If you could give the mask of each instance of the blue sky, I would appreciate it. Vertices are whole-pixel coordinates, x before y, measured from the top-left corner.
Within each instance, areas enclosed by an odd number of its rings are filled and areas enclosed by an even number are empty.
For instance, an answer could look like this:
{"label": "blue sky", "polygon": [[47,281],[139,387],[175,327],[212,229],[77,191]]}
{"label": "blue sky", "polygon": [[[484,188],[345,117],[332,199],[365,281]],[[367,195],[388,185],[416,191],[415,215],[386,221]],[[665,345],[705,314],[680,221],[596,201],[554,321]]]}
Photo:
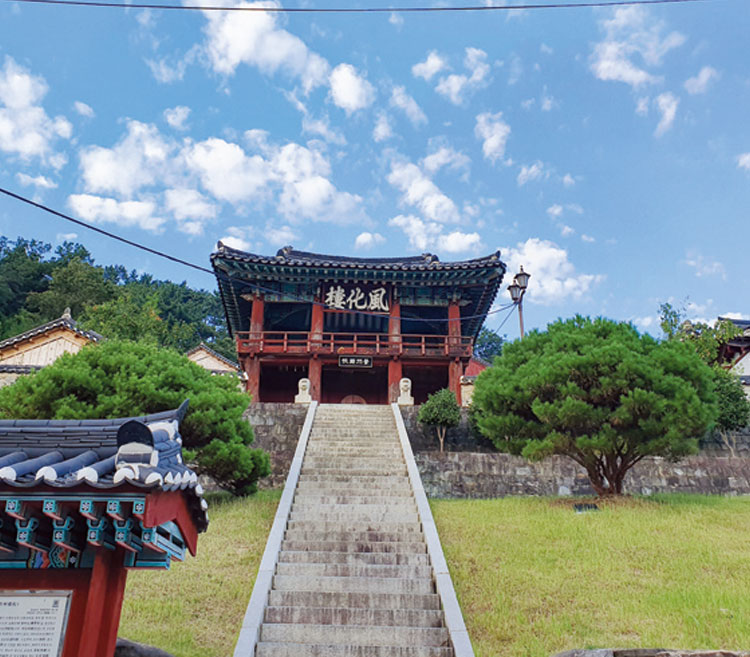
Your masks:
{"label": "blue sky", "polygon": [[[750,14],[741,0],[670,5],[417,14],[298,14],[98,9],[0,3],[0,178],[2,186],[134,240],[204,265],[217,241],[266,255],[285,245],[323,253],[386,256],[434,252],[443,260],[466,259],[499,250],[513,273],[522,265],[532,276],[524,306],[527,329],[578,313],[628,320],[657,335],[657,304],[668,300],[687,307],[691,317],[749,316],[750,172]],[[0,232],[56,242],[71,238],[86,244],[100,264],[114,263],[211,290],[213,279],[103,238],[2,196],[0,200]],[[501,330],[516,337],[518,323],[512,317]],[[506,315],[498,312],[488,322],[495,328]],[[332,6],[313,0],[302,6]]]}

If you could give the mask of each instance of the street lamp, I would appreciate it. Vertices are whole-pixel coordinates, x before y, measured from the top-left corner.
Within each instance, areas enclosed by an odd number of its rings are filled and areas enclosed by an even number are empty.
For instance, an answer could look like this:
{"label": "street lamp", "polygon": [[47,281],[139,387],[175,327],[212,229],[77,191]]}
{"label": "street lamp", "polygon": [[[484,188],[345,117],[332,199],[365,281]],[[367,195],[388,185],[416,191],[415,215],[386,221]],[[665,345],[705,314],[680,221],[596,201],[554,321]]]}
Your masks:
{"label": "street lamp", "polygon": [[520,272],[515,275],[512,284],[508,286],[508,291],[514,304],[518,305],[521,340],[524,336],[524,331],[522,305],[523,297],[528,285],[528,282],[531,276],[523,270],[522,265],[520,268]]}

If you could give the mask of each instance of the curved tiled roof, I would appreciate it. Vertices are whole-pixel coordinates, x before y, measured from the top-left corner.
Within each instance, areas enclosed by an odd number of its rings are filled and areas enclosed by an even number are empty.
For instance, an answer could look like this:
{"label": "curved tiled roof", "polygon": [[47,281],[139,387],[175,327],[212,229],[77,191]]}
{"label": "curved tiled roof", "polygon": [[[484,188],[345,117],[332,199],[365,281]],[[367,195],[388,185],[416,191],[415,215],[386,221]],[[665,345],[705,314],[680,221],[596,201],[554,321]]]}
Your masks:
{"label": "curved tiled roof", "polygon": [[203,349],[211,355],[229,366],[239,371],[240,369],[239,364],[224,356],[211,348],[206,343],[202,342],[200,344],[186,352],[185,355],[189,356]]}
{"label": "curved tiled roof", "polygon": [[217,245],[217,251],[211,256],[212,262],[219,258],[251,263],[303,267],[317,267],[410,270],[451,270],[475,268],[484,268],[488,266],[502,266],[499,251],[481,258],[461,261],[441,262],[436,255],[425,253],[420,256],[413,256],[390,258],[363,258],[318,254],[295,250],[290,246],[280,249],[275,256],[263,256],[232,248],[219,241]]}
{"label": "curved tiled roof", "polygon": [[96,342],[100,341],[104,337],[93,331],[88,331],[78,328],[77,324],[72,318],[68,310],[59,318],[47,323],[31,329],[18,335],[8,338],[0,342],[0,350],[13,345],[20,343],[58,328],[67,328],[73,331],[77,334]]}
{"label": "curved tiled roof", "polygon": [[[96,420],[0,420],[0,485],[27,489],[42,486],[57,488],[88,487],[92,489],[112,489],[128,485],[151,491],[185,490],[189,508],[200,531],[207,526],[206,506],[197,474],[183,463],[179,425],[188,410],[186,401],[177,409],[138,417]],[[151,435],[147,444],[137,444],[134,450],[122,428],[127,423]]]}

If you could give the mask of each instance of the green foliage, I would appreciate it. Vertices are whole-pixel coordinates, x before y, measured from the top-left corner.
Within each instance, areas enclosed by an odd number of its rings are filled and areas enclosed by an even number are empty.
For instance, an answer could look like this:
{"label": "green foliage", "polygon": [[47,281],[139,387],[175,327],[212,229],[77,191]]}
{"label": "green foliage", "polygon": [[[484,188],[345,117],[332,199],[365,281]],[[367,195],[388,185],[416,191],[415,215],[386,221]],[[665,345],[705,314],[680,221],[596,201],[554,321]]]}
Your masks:
{"label": "green foliage", "polygon": [[675,340],[683,342],[691,346],[704,362],[710,365],[719,363],[721,354],[721,347],[740,333],[740,329],[728,320],[718,321],[714,327],[701,322],[694,322],[686,318],[686,309],[677,309],[668,303],[664,303],[659,306],[660,316],[660,325],[667,340]]}
{"label": "green foliage", "polygon": [[494,357],[501,355],[505,337],[500,335],[489,329],[482,327],[475,342],[473,352],[474,356],[487,362],[491,363]]}
{"label": "green foliage", "polygon": [[621,494],[623,478],[630,468],[646,456],[660,456],[676,459],[697,451],[697,440],[714,421],[718,413],[713,387],[712,372],[688,346],[677,341],[659,343],[646,334],[642,336],[630,325],[599,318],[594,320],[577,316],[550,324],[546,332],[532,331],[522,340],[506,345],[501,357],[478,377],[472,403],[477,409],[479,429],[502,451],[537,460],[553,454],[568,456],[585,468],[594,490],[599,494]]}
{"label": "green foliage", "polygon": [[447,429],[458,425],[460,421],[460,410],[455,395],[451,390],[444,388],[430,395],[425,403],[421,405],[418,415],[418,421],[422,424],[435,427],[440,446],[441,453],[444,448],[444,440]]}
{"label": "green foliage", "polygon": [[184,399],[190,398],[189,411],[181,426],[186,457],[195,457],[197,470],[213,477],[219,485],[240,495],[254,492],[257,479],[270,473],[268,455],[261,451],[247,447],[253,440],[252,428],[242,417],[250,398],[238,388],[237,378],[229,376],[214,376],[176,352],[153,344],[112,340],[85,348],[75,355],[64,355],[53,364],[32,375],[20,378],[14,385],[0,389],[0,418],[61,419],[110,418],[141,415],[177,408]]}
{"label": "green foliage", "polygon": [[714,373],[714,382],[719,411],[716,423],[716,428],[723,442],[730,451],[732,456],[736,456],[736,439],[732,433],[750,424],[750,403],[744,393],[743,387],[737,376],[730,372],[716,367]]}

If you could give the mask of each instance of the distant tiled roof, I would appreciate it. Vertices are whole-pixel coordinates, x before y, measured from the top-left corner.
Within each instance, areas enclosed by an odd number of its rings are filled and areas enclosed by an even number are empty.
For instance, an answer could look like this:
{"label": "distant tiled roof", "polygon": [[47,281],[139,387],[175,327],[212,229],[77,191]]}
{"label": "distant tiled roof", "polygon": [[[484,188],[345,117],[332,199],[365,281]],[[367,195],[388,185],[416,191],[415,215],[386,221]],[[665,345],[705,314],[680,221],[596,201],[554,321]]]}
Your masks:
{"label": "distant tiled roof", "polygon": [[742,330],[750,329],[750,320],[738,319],[720,316],[718,319],[721,320],[730,321],[734,324],[739,328],[744,329]]}
{"label": "distant tiled roof", "polygon": [[[7,485],[20,488],[44,486],[63,488],[86,486],[95,489],[111,489],[128,485],[147,490],[184,490],[190,510],[200,531],[207,526],[206,506],[197,474],[183,463],[179,425],[187,411],[187,400],[177,409],[138,417],[96,420],[0,420],[0,487]],[[142,434],[133,440],[128,437],[134,432]]]}
{"label": "distant tiled roof", "polygon": [[203,350],[207,352],[214,357],[235,369],[239,371],[240,369],[239,364],[224,356],[211,348],[202,341],[199,345],[188,351],[185,355],[189,356],[201,350]]}
{"label": "distant tiled roof", "polygon": [[742,384],[750,386],[750,375],[743,375],[739,377],[739,378]]}
{"label": "distant tiled roof", "polygon": [[86,331],[77,327],[77,323],[73,320],[67,308],[66,311],[60,318],[34,328],[15,336],[6,339],[0,342],[0,350],[13,345],[17,344],[59,328],[67,328],[73,331],[77,334],[96,342],[100,341],[104,337],[93,331]]}
{"label": "distant tiled roof", "polygon": [[212,255],[212,260],[218,257],[251,263],[305,267],[332,267],[370,269],[433,270],[452,270],[476,268],[483,268],[494,265],[503,268],[499,251],[481,258],[442,263],[436,255],[425,253],[420,256],[414,256],[391,258],[361,258],[318,254],[295,250],[290,246],[280,249],[275,256],[266,256],[249,253],[228,247],[220,241],[217,245],[217,252]]}

